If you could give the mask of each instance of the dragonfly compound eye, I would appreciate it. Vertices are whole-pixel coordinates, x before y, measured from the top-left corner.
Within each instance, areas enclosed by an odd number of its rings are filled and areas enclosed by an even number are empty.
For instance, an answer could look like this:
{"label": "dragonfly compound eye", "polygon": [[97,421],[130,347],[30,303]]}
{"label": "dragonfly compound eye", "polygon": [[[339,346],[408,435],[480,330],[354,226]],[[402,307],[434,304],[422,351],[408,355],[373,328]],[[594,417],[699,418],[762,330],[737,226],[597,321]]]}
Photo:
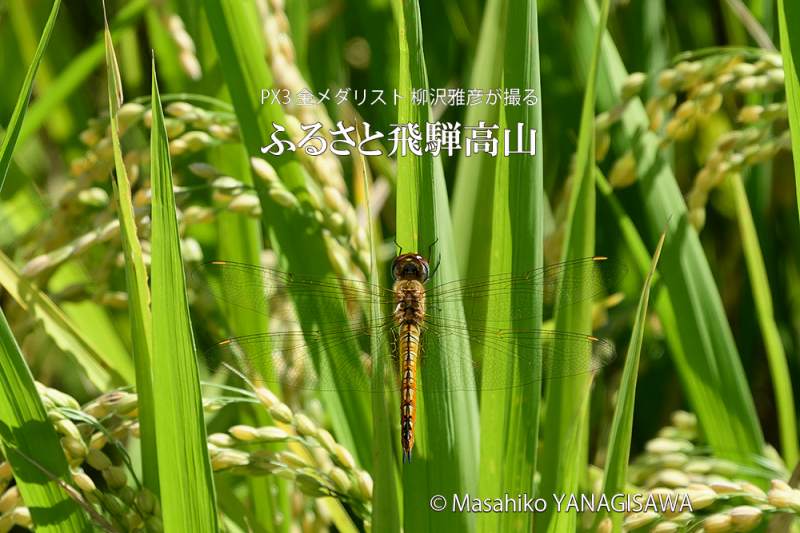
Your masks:
{"label": "dragonfly compound eye", "polygon": [[419,256],[412,254],[406,254],[395,259],[392,270],[392,274],[395,280],[400,279],[408,280],[412,279],[424,281],[428,278],[427,262]]}
{"label": "dragonfly compound eye", "polygon": [[399,280],[402,276],[402,265],[398,264],[395,260],[395,262],[392,268],[392,276],[394,280]]}
{"label": "dragonfly compound eye", "polygon": [[422,281],[425,282],[429,279],[430,275],[429,268],[429,266],[427,262],[422,262]]}

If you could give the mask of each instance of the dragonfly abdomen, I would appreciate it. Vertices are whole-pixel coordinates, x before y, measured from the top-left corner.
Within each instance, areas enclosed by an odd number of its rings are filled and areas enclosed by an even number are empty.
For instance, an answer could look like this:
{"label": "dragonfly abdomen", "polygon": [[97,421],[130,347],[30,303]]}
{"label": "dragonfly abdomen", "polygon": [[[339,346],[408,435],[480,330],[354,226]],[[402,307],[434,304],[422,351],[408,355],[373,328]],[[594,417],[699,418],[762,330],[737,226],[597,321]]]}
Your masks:
{"label": "dragonfly abdomen", "polygon": [[411,451],[414,444],[414,429],[416,410],[416,389],[417,357],[419,346],[419,327],[412,323],[405,323],[400,326],[400,340],[399,344],[401,361],[401,441],[404,458],[410,461]]}
{"label": "dragonfly abdomen", "polygon": [[420,337],[425,309],[425,296],[423,284],[415,280],[398,280],[395,284],[396,306],[394,314],[395,321],[398,326],[398,335],[399,341],[397,345],[400,362],[401,396],[401,439],[404,461],[410,461],[411,453],[414,443],[414,429],[416,410],[417,370],[417,361],[420,343]]}

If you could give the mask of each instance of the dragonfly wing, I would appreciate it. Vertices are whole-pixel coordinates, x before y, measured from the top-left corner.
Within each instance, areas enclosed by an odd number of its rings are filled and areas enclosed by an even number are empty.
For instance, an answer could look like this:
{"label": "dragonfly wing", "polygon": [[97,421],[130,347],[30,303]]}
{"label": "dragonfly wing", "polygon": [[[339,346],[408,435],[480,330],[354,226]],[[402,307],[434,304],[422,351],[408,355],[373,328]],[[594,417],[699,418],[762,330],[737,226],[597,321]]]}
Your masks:
{"label": "dragonfly wing", "polygon": [[358,313],[369,303],[375,301],[383,303],[391,298],[391,292],[376,285],[360,280],[332,277],[320,277],[296,274],[258,266],[224,261],[214,261],[204,265],[205,271],[203,278],[209,281],[203,285],[215,298],[229,305],[267,315],[270,299],[276,294],[284,291],[291,295],[300,316],[311,316],[306,313],[311,312],[323,317],[337,317],[330,320],[341,322]]}
{"label": "dragonfly wing", "polygon": [[[611,342],[593,336],[548,330],[497,328],[474,328],[469,326],[438,323],[434,321],[429,323],[422,337],[422,372],[428,372],[429,367],[438,368],[445,364],[456,379],[446,380],[425,379],[424,374],[420,381],[426,391],[455,390],[451,383],[459,383],[456,389],[497,390],[517,387],[543,380],[556,379],[598,371],[612,361],[617,354]],[[468,339],[475,353],[471,355],[445,353],[446,336],[458,336]],[[471,372],[474,376],[466,376],[466,372]]]}
{"label": "dragonfly wing", "polygon": [[232,366],[256,383],[265,383],[297,390],[344,391],[373,391],[372,373],[380,357],[384,368],[383,387],[388,390],[397,390],[395,363],[387,348],[375,357],[368,355],[369,335],[378,335],[379,345],[388,345],[387,328],[352,327],[333,332],[314,332],[293,331],[249,335],[227,339],[217,344],[205,352],[205,362],[211,369],[220,367],[223,362]]}
{"label": "dragonfly wing", "polygon": [[[568,305],[578,302],[592,299],[604,293],[607,287],[616,286],[618,279],[626,273],[623,265],[607,261],[605,257],[590,257],[550,265],[521,274],[502,274],[479,278],[459,280],[432,287],[426,291],[430,308],[436,313],[446,313],[448,303],[462,301],[467,321],[483,320],[489,323],[509,320],[518,321],[532,318],[534,311],[532,300],[537,297],[546,305]],[[460,317],[443,317],[457,319]]]}

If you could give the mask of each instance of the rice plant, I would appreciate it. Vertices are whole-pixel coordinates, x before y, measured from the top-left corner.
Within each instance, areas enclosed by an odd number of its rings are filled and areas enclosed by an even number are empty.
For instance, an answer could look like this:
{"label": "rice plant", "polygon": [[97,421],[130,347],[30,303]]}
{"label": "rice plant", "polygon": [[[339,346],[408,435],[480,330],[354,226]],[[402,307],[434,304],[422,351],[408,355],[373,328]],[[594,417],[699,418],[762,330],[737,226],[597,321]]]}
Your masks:
{"label": "rice plant", "polygon": [[0,38],[5,76],[0,102],[0,530],[89,531],[621,531],[792,532],[800,527],[797,409],[800,327],[799,191],[800,107],[798,8],[791,2],[593,2],[375,0],[367,3],[203,0],[71,3],[10,0],[0,6]]}

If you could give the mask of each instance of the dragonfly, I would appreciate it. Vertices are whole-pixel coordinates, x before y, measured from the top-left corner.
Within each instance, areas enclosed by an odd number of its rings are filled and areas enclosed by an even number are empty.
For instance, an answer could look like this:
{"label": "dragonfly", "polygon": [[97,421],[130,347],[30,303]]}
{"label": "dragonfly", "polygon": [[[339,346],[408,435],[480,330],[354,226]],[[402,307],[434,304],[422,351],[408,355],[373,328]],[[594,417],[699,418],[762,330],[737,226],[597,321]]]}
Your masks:
{"label": "dragonfly", "polygon": [[[432,283],[437,268],[418,252],[396,255],[391,266],[393,284],[389,288],[361,280],[312,276],[235,262],[215,261],[206,264],[209,291],[224,304],[265,314],[271,300],[281,293],[289,295],[303,326],[224,339],[206,352],[209,360],[234,360],[253,380],[286,385],[285,375],[263,376],[259,369],[280,367],[285,361],[302,370],[303,378],[290,383],[289,387],[322,391],[375,391],[374,370],[383,367],[382,388],[400,394],[400,437],[404,463],[410,461],[413,447],[418,392],[437,393],[455,390],[495,390],[522,386],[539,381],[598,371],[616,357],[611,342],[591,335],[524,327],[537,313],[531,301],[567,305],[599,296],[621,271],[615,264],[610,269],[606,258],[598,256],[563,262],[516,274],[504,274]],[[442,364],[456,372],[456,379],[424,379],[425,368]],[[447,339],[463,339],[473,348],[465,353],[449,352]],[[366,354],[358,347],[369,347],[371,337],[380,345],[387,341],[391,349]],[[378,304],[379,316],[370,322],[368,312],[371,304]],[[303,317],[315,317],[303,324]]]}

